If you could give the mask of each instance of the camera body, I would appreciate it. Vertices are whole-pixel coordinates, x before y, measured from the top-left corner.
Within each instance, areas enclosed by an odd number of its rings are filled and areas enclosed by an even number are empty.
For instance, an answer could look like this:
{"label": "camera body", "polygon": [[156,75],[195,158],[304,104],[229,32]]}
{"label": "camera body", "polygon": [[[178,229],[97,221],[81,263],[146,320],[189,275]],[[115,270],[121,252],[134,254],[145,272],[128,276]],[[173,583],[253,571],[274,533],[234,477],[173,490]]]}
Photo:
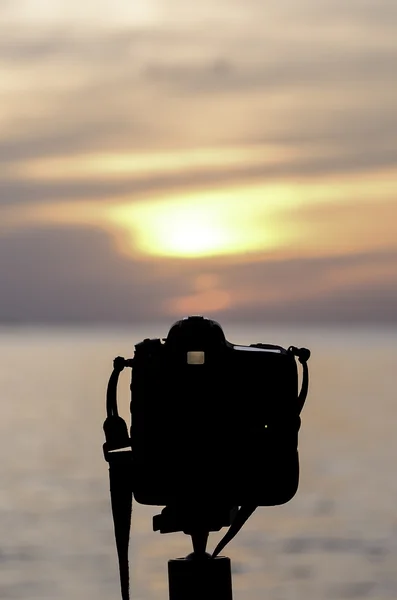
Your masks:
{"label": "camera body", "polygon": [[131,436],[133,491],[135,499],[142,504],[166,506],[200,505],[237,506],[246,505],[265,506],[283,504],[296,495],[299,479],[298,434],[300,426],[298,402],[298,372],[294,353],[279,346],[263,344],[240,346],[227,341],[220,325],[212,320],[194,316],[179,321],[172,326],[166,339],[146,339],[135,347],[131,384]]}

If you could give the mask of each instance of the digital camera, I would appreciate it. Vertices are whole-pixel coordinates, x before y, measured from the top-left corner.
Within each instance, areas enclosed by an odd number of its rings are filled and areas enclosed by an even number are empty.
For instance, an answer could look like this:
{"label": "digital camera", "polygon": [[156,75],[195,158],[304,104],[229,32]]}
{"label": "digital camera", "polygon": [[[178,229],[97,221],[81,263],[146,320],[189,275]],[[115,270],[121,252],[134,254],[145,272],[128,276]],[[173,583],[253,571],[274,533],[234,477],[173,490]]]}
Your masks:
{"label": "digital camera", "polygon": [[[220,325],[214,321],[196,315],[175,322],[165,339],[147,339],[136,345],[132,366],[131,391],[131,472],[133,495],[142,504],[167,506],[200,505],[239,506],[244,505],[265,506],[282,504],[290,500],[297,490],[299,478],[298,433],[300,426],[300,413],[307,393],[308,379],[306,362],[310,354],[308,350],[259,343],[248,346],[236,345],[227,341]],[[296,357],[304,366],[302,389],[299,395]]]}

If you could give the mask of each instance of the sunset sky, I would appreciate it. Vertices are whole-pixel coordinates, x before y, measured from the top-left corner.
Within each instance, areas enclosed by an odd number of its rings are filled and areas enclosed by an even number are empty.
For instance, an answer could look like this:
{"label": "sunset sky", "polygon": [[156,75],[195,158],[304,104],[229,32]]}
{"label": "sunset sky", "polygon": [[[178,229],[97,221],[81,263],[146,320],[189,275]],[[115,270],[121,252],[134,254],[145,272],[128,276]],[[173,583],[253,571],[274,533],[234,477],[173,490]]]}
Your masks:
{"label": "sunset sky", "polygon": [[397,323],[397,4],[395,0],[201,0],[198,4],[176,0],[0,0],[0,322],[128,322],[175,319],[192,312],[229,320],[347,323]]}

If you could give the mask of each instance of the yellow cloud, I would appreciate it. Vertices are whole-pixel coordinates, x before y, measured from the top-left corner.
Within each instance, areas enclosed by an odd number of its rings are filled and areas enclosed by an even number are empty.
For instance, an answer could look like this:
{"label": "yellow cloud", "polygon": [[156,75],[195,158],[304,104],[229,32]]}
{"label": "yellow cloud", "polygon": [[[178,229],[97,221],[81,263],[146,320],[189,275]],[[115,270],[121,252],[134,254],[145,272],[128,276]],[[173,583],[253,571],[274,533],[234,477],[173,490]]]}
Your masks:
{"label": "yellow cloud", "polygon": [[395,172],[390,171],[361,177],[346,176],[233,186],[182,192],[166,190],[154,197],[108,199],[96,202],[80,201],[37,205],[3,210],[1,228],[13,228],[23,225],[39,226],[85,225],[103,228],[113,237],[120,251],[129,256],[160,258],[199,258],[230,257],[234,260],[263,259],[265,255],[279,258],[344,254],[396,247],[395,224],[397,213],[397,188]]}
{"label": "yellow cloud", "polygon": [[358,179],[352,177],[330,178],[289,183],[246,185],[165,196],[156,199],[112,205],[107,210],[106,220],[115,228],[120,247],[124,252],[155,256],[182,257],[205,257],[254,253],[271,253],[319,255],[361,251],[391,246],[395,243],[393,225],[397,211],[395,199],[397,186],[393,180],[393,173]]}
{"label": "yellow cloud", "polygon": [[72,156],[50,157],[33,160],[23,164],[13,164],[8,166],[7,175],[27,179],[50,181],[65,180],[70,178],[74,180],[94,178],[104,180],[153,176],[160,176],[169,174],[198,173],[203,171],[210,172],[225,169],[262,167],[283,164],[295,157],[304,155],[301,150],[275,145],[256,145],[252,146],[217,148],[188,148],[179,150],[143,152],[95,153],[78,154]]}

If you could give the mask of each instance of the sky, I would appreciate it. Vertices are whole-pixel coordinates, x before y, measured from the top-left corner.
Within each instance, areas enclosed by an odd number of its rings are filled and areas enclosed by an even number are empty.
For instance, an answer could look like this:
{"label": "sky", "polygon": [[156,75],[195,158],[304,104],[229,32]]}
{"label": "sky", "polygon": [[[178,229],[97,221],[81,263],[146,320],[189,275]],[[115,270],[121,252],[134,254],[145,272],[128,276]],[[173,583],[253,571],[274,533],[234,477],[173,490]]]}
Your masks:
{"label": "sky", "polygon": [[202,314],[221,320],[264,322],[396,324],[397,314],[397,7],[395,0],[201,0],[198,4],[172,0],[85,0],[0,0],[0,322],[132,322],[174,320],[188,314]]}

